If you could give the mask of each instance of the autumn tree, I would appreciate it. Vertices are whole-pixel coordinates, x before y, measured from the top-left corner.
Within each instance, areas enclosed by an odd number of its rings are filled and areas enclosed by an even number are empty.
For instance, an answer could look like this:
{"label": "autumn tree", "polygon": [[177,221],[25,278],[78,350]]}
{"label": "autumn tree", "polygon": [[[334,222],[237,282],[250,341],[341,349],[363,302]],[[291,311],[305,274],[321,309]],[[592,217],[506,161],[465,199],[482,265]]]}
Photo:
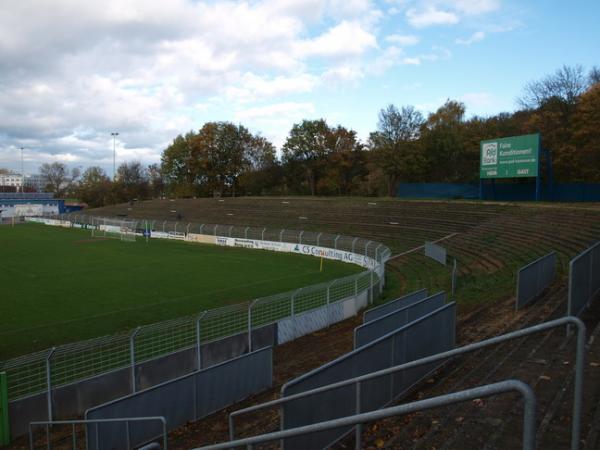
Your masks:
{"label": "autumn tree", "polygon": [[369,146],[374,155],[375,164],[380,168],[385,177],[387,188],[387,195],[394,196],[398,182],[402,181],[416,181],[422,176],[425,161],[418,141],[424,121],[422,114],[412,106],[404,106],[399,109],[395,106],[390,104],[379,112],[378,129],[369,136]]}
{"label": "autumn tree", "polygon": [[100,207],[111,203],[111,191],[112,183],[110,179],[102,168],[97,166],[91,166],[84,171],[76,191],[76,196],[91,207]]}

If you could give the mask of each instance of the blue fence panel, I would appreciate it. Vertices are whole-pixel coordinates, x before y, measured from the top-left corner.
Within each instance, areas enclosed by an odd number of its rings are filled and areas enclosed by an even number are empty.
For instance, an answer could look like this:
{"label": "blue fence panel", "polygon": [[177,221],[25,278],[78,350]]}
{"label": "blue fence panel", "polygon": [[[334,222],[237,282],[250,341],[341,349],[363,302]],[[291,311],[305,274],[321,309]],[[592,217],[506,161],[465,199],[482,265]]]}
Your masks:
{"label": "blue fence panel", "polygon": [[366,311],[363,315],[363,323],[366,323],[370,321],[375,320],[392,312],[410,305],[426,298],[428,295],[427,289],[422,289],[405,295],[396,299]]}
{"label": "blue fence panel", "polygon": [[424,252],[425,256],[435,260],[441,264],[446,265],[447,253],[446,249],[443,247],[438,245],[431,242],[425,242],[424,248]]}
{"label": "blue fence panel", "polygon": [[[455,303],[450,303],[419,319],[302,376],[285,384],[282,389],[282,396],[287,396],[404,363],[416,359],[452,349],[455,344],[455,335],[456,313]],[[290,401],[283,406],[282,417],[282,428],[287,429],[351,415],[357,412],[356,388],[352,385]],[[372,411],[383,407],[398,398],[443,362],[436,362],[429,366],[406,370],[394,375],[380,377],[361,384],[360,412]],[[315,433],[284,440],[286,450],[324,448],[332,444],[352,430],[351,426]]]}
{"label": "blue fence panel", "polygon": [[546,288],[550,286],[555,276],[556,270],[556,263],[557,259],[555,251],[544,256],[521,268],[518,273],[517,284],[516,309],[520,309],[532,301],[543,292]]}
{"label": "blue fence panel", "polygon": [[426,315],[443,306],[446,301],[446,296],[445,292],[440,292],[396,311],[391,312],[386,315],[355,328],[354,333],[354,349],[363,346],[405,325]]}
{"label": "blue fence panel", "polygon": [[[403,183],[398,185],[396,196],[403,198],[475,199],[480,199],[480,183]],[[526,181],[520,180],[516,182],[486,181],[481,186],[482,199],[487,200],[510,201],[535,201],[536,186],[535,181],[527,179]],[[573,183],[548,185],[544,183],[541,186],[541,199],[545,201],[575,202],[600,201],[600,184]]]}
{"label": "blue fence panel", "polygon": [[584,311],[589,304],[600,292],[600,241],[594,245],[578,255],[570,261],[569,280],[568,315],[578,316]]}
{"label": "blue fence panel", "polygon": [[[268,347],[208,368],[158,385],[87,410],[85,415],[86,419],[100,419],[157,416],[166,417],[167,429],[171,430],[188,422],[200,419],[227,406],[270,387],[272,383],[272,347]],[[151,441],[161,434],[160,424],[145,422],[131,423],[129,430],[122,424],[107,423],[87,426],[88,450],[126,450],[127,432],[132,447],[136,447]]]}

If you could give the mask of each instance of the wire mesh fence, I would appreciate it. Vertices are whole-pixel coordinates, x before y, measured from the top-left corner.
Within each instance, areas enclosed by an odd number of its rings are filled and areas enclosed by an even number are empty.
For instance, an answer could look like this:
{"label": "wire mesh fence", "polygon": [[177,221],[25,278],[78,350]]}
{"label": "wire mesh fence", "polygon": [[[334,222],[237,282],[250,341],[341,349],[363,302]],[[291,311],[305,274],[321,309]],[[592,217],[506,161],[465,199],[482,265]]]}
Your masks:
{"label": "wire mesh fence", "polygon": [[[127,332],[64,345],[0,362],[0,371],[7,372],[8,394],[10,400],[15,400],[122,368],[133,367],[140,363],[195,347],[199,349],[204,344],[241,333],[251,333],[255,329],[350,297],[371,290],[371,294],[382,286],[383,266],[391,252],[388,248],[374,241],[338,235],[290,230],[275,230],[263,228],[147,220],[139,220],[137,226],[144,230],[159,231],[166,233],[192,233],[248,239],[268,240],[309,245],[318,245],[359,254],[376,262],[366,271],[353,275],[287,292],[210,310],[193,315],[142,326]],[[94,227],[99,218],[85,215],[63,215],[58,218],[83,226]]]}

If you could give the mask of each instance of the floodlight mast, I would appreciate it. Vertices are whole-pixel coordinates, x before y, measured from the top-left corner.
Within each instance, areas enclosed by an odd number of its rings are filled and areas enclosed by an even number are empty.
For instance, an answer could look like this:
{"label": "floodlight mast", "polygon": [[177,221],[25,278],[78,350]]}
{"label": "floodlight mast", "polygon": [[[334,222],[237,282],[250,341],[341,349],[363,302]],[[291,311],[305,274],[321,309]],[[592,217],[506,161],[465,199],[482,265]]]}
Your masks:
{"label": "floodlight mast", "polygon": [[116,136],[120,135],[119,134],[118,132],[111,132],[111,136],[113,137],[113,181],[116,181]]}
{"label": "floodlight mast", "polygon": [[21,178],[22,176],[21,184],[21,192],[24,192],[25,183],[24,168],[23,155],[24,147],[20,147],[21,153]]}

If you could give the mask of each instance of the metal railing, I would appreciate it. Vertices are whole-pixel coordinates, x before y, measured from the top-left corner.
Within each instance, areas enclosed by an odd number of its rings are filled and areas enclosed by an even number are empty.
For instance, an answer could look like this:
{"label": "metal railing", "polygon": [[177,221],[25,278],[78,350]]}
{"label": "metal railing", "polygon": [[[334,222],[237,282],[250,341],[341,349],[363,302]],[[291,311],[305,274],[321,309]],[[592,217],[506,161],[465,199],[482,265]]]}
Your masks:
{"label": "metal railing", "polygon": [[[364,423],[410,413],[480,398],[512,392],[520,393],[524,401],[522,445],[523,450],[535,450],[535,432],[536,400],[534,392],[528,385],[518,380],[508,380],[500,382],[486,385],[410,403],[346,417],[295,428],[227,442],[214,445],[199,447],[193,450],[211,450],[230,449],[243,446],[252,449],[253,445],[323,431],[354,425],[360,425]],[[361,449],[360,435],[356,435],[355,449]]]}
{"label": "metal railing", "polygon": [[578,316],[589,306],[591,302],[600,292],[600,242],[598,242],[579,254],[570,261],[569,268],[568,315],[574,315]]}
{"label": "metal railing", "polygon": [[[143,223],[150,229],[160,228],[166,232],[203,233],[266,240],[274,239],[311,245],[317,245],[347,251],[353,250],[377,261],[377,267],[357,274],[287,292],[202,312],[197,314],[143,326],[132,331],[59,346],[0,362],[0,370],[7,372],[9,400],[13,401],[30,395],[47,392],[49,412],[48,418],[52,418],[51,400],[50,395],[52,389],[122,368],[131,367],[133,391],[137,388],[135,382],[135,367],[141,363],[182,351],[195,349],[197,370],[202,367],[201,349],[204,344],[237,334],[247,333],[250,347],[252,344],[252,331],[283,319],[319,308],[368,291],[371,297],[383,288],[383,266],[391,252],[386,246],[377,242],[345,236],[287,230],[270,230],[266,228],[241,227],[148,220]],[[92,224],[96,217],[70,214],[52,217],[82,224]]]}
{"label": "metal railing", "polygon": [[77,450],[78,446],[76,426],[80,425],[93,426],[94,444],[94,450],[99,450],[99,425],[110,423],[123,423],[125,427],[126,441],[126,449],[132,448],[130,440],[130,424],[133,422],[142,422],[157,421],[161,423],[162,429],[162,446],[163,450],[167,450],[168,440],[166,422],[165,418],[161,416],[150,416],[148,417],[136,417],[122,418],[79,420],[43,421],[37,421],[29,423],[29,446],[30,450],[34,450],[35,446],[33,429],[36,427],[44,427],[46,432],[46,446],[47,450],[52,448],[50,437],[50,428],[63,425],[71,425],[71,441],[73,450]]}
{"label": "metal railing", "polygon": [[[229,416],[229,430],[230,440],[234,440],[235,432],[234,423],[235,417],[245,414],[276,406],[281,408],[283,404],[308,396],[318,394],[354,384],[359,392],[360,386],[363,382],[438,361],[447,359],[478,350],[486,347],[566,325],[574,325],[577,329],[576,358],[571,441],[571,450],[577,450],[579,447],[585,354],[585,346],[586,328],[583,322],[576,317],[567,316],[501,335],[413,361],[360,376],[284,397],[232,412]],[[357,411],[360,411],[361,405],[359,400],[357,406]]]}

